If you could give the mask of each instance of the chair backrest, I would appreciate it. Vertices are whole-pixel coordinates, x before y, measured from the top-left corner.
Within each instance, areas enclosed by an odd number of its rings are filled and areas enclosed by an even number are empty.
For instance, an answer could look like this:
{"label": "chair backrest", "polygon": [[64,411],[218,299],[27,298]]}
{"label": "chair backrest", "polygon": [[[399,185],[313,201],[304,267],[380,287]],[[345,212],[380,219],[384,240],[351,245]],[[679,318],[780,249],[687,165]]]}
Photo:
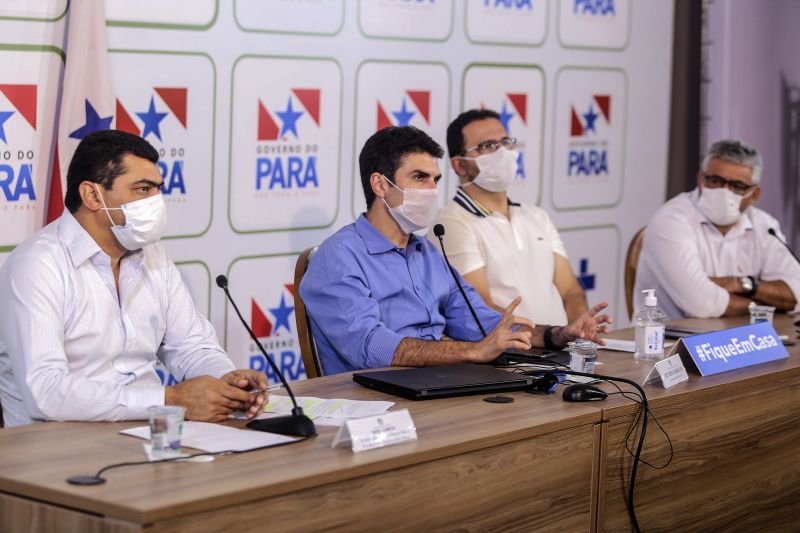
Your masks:
{"label": "chair backrest", "polygon": [[638,230],[632,239],[627,250],[624,269],[624,279],[625,295],[628,314],[630,320],[633,314],[633,295],[639,258],[641,252],[646,226]]}
{"label": "chair backrest", "polygon": [[315,343],[311,329],[311,323],[299,290],[301,282],[307,270],[309,262],[318,249],[317,246],[306,249],[302,252],[297,259],[294,278],[295,296],[295,315],[301,352],[307,376],[309,379],[322,376],[323,372],[319,359]]}

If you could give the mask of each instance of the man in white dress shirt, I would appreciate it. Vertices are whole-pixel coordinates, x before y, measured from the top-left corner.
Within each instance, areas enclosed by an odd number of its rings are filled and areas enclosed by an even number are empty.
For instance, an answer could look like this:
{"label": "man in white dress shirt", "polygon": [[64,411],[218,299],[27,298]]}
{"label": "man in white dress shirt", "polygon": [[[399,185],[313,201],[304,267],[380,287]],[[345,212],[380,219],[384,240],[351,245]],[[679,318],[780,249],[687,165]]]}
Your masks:
{"label": "man in white dress shirt", "polygon": [[[444,241],[447,254],[454,268],[473,286],[488,305],[501,310],[518,296],[522,296],[522,301],[516,312],[538,324],[564,325],[575,320],[587,311],[586,296],[569,263],[566,251],[556,228],[545,210],[527,203],[514,203],[506,193],[517,173],[516,139],[510,138],[498,114],[491,110],[469,110],[458,116],[448,127],[447,142],[452,168],[460,179],[460,186],[454,198],[444,206],[435,221],[445,227]],[[431,229],[428,237],[438,248],[439,244]]]}
{"label": "man in white dress shirt", "polygon": [[634,301],[637,312],[643,305],[642,289],[655,289],[659,304],[671,320],[689,317],[714,317],[747,314],[750,302],[773,306],[779,310],[791,311],[800,309],[800,267],[781,241],[785,242],[777,220],[754,205],[760,196],[761,186],[762,158],[755,149],[735,140],[723,140],[714,144],[705,157],[697,177],[697,186],[693,191],[680,194],[669,201],[656,212],[646,229],[636,277]]}
{"label": "man in white dress shirt", "polygon": [[[149,405],[184,405],[188,420],[222,421],[235,409],[245,409],[252,417],[265,400],[266,393],[250,394],[249,390],[266,390],[266,375],[249,370],[237,370],[219,345],[211,323],[198,314],[174,263],[158,243],[167,223],[156,150],[140,137],[120,131],[99,131],[86,136],[78,146],[68,169],[64,215],[17,246],[0,271],[0,393],[6,427],[46,420],[118,420],[146,418]],[[163,386],[154,368],[158,357],[181,382],[173,386]]]}

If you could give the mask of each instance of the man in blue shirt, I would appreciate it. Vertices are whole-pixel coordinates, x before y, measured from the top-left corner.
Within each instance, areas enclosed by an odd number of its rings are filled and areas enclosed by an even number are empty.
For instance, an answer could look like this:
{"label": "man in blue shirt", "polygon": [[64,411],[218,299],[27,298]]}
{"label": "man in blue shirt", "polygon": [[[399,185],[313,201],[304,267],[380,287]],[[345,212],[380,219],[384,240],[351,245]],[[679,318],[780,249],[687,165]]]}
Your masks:
{"label": "man in blue shirt", "polygon": [[429,241],[412,233],[429,227],[437,213],[438,185],[441,175],[437,160],[443,156],[443,149],[425,133],[411,126],[384,128],[368,139],[359,156],[360,172],[368,211],[326,240],[312,259],[300,287],[300,293],[306,305],[324,373],[332,374],[359,369],[391,366],[419,366],[468,362],[490,362],[507,349],[529,349],[532,345],[556,347],[578,337],[595,340],[612,320],[606,315],[594,316],[608,305],[603,302],[565,327],[536,326],[528,319],[512,315],[521,298],[514,299],[501,314],[485,305],[474,289],[462,280],[467,295],[488,335],[483,338],[441,254]]}

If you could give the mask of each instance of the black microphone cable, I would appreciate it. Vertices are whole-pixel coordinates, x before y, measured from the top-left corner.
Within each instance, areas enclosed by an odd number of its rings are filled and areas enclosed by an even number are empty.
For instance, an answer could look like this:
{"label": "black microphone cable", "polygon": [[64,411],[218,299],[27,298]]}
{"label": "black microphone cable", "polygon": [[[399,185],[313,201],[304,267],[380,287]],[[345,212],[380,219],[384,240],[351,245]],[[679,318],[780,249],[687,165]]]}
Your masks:
{"label": "black microphone cable", "polygon": [[458,275],[454,268],[452,267],[446,254],[442,236],[446,233],[443,224],[436,224],[433,229],[434,235],[438,238],[442,252],[442,254],[454,280],[455,280],[459,290],[467,305],[479,329],[484,338],[488,335],[487,334],[474,309],[461,283]]}
{"label": "black microphone cable", "polygon": [[768,228],[768,233],[771,235],[786,248],[796,261],[800,264],[800,260],[798,257],[789,246],[789,245],[778,236],[776,231],[773,227]]}
{"label": "black microphone cable", "polygon": [[[647,398],[644,389],[636,382],[625,378],[586,373],[569,370],[534,370],[531,374],[541,374],[545,375],[564,374],[582,376],[609,382],[617,386],[612,382],[617,381],[628,384],[636,388],[641,399],[642,412],[644,413],[642,420],[642,426],[637,445],[636,450],[633,454],[633,463],[629,483],[627,501],[627,510],[634,529],[637,533],[641,532],[636,515],[635,510],[634,498],[636,477],[639,463],[644,462],[641,458],[646,433],[648,424],[648,413],[652,414],[649,409]],[[631,452],[627,444],[627,439],[635,429],[635,424],[626,436],[626,448],[630,454]],[[624,392],[618,387],[616,388],[625,396]],[[668,466],[669,462],[664,467]]]}
{"label": "black microphone cable", "polygon": [[285,442],[267,445],[247,450],[228,450],[217,452],[205,452],[193,454],[185,456],[180,456],[152,461],[136,461],[117,463],[105,466],[98,470],[96,474],[92,475],[77,475],[69,477],[66,481],[70,484],[75,485],[87,486],[104,484],[107,480],[100,475],[109,470],[123,467],[162,463],[169,462],[186,462],[190,459],[203,456],[221,456],[239,454],[270,448],[274,448],[302,442],[312,437],[307,436],[301,438]]}

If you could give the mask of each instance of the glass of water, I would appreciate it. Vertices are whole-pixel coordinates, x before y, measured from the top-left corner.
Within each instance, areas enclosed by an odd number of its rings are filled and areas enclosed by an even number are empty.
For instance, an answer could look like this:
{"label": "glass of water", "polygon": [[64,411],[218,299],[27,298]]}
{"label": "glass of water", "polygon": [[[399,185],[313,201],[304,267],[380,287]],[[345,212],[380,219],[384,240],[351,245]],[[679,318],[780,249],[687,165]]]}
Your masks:
{"label": "glass of water", "polygon": [[183,424],[185,413],[185,408],[180,406],[153,406],[149,408],[149,422],[151,434],[151,454],[154,459],[162,459],[180,456],[181,452],[181,440]]}
{"label": "glass of water", "polygon": [[590,373],[594,373],[597,356],[597,352],[598,344],[593,342],[581,339],[568,343],[570,355],[570,369],[576,372]]}
{"label": "glass of water", "polygon": [[768,322],[772,325],[774,316],[775,306],[757,305],[755,303],[751,303],[748,307],[750,314],[750,323],[754,324],[762,322]]}

